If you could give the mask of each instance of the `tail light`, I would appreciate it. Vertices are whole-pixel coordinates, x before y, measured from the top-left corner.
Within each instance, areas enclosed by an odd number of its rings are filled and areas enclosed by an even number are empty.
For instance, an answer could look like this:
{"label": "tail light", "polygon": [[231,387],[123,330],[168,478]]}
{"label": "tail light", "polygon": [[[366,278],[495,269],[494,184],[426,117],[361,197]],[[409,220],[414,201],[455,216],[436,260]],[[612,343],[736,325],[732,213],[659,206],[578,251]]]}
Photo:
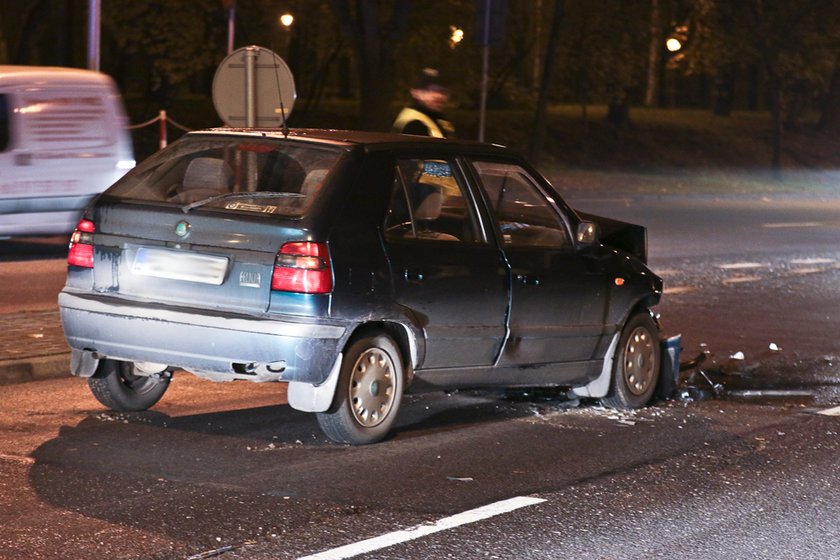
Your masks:
{"label": "tail light", "polygon": [[95,231],[95,226],[92,221],[85,219],[81,219],[78,224],[71,237],[68,254],[68,265],[87,268],[93,268],[93,235]]}
{"label": "tail light", "polygon": [[276,257],[272,277],[272,290],[311,294],[322,294],[331,292],[333,288],[333,277],[328,248],[325,243],[305,242],[290,242],[283,245]]}

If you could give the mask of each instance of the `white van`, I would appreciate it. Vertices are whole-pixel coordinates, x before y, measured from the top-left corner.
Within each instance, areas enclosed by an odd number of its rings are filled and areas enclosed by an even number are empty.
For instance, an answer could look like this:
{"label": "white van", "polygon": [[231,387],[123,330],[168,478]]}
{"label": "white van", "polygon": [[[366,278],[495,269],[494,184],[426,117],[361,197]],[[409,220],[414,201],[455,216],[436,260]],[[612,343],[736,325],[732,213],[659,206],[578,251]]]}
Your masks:
{"label": "white van", "polygon": [[106,75],[92,71],[67,68],[15,66],[0,65],[0,237],[63,234],[73,230],[83,209],[94,196],[109,186],[134,166],[132,145],[126,128],[127,120],[120,96],[112,80]]}

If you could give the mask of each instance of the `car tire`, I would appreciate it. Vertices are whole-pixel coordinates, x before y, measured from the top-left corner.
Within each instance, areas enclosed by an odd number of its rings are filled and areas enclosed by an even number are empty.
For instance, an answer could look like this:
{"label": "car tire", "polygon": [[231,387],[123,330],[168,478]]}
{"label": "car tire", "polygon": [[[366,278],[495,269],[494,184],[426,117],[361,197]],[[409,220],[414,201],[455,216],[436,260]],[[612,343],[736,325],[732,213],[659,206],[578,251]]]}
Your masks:
{"label": "car tire", "polygon": [[404,390],[405,378],[402,356],[395,342],[384,333],[359,338],[349,344],[345,350],[333,405],[327,412],[317,414],[318,423],[325,434],[334,442],[361,445],[378,442],[385,438],[390,431],[398,414]]}
{"label": "car tire", "polygon": [[657,386],[660,373],[659,331],[656,324],[648,313],[640,313],[630,317],[624,326],[615,353],[610,391],[601,401],[606,407],[628,410],[640,408],[649,403]]}
{"label": "car tire", "polygon": [[129,362],[105,359],[100,361],[94,376],[88,379],[88,385],[95,398],[102,404],[111,410],[123,412],[146,410],[158,402],[166,391],[171,380],[171,374],[166,372],[149,376],[136,375],[134,371],[134,364]]}

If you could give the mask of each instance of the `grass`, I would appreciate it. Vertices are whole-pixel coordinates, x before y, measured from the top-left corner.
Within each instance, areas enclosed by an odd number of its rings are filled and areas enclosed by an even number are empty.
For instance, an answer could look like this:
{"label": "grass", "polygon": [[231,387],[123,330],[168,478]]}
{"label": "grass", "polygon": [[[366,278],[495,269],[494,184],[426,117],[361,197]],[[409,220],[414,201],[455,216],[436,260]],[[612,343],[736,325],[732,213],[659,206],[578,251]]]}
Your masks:
{"label": "grass", "polygon": [[[814,118],[784,132],[783,171],[779,175],[770,170],[772,151],[772,119],[765,112],[735,112],[729,117],[716,117],[709,110],[631,108],[631,125],[620,130],[606,122],[606,106],[589,106],[584,117],[581,106],[558,105],[550,107],[544,149],[534,161],[560,188],[571,189],[605,188],[633,192],[688,192],[692,191],[741,193],[810,191],[827,194],[840,194],[840,139],[817,131]],[[531,110],[500,110],[487,113],[485,141],[507,145],[523,154],[528,152],[533,118]],[[289,119],[292,126],[343,128],[358,128],[357,104],[346,101],[322,103],[317,113],[304,116],[300,110]],[[168,114],[182,125],[196,128],[218,126],[219,120],[208,98],[182,99],[170,106]],[[138,157],[144,158],[157,149],[158,128],[156,124],[133,132]],[[454,110],[450,113],[462,138],[477,138],[478,114],[474,111]],[[127,100],[132,122],[141,122],[155,115],[137,114],[149,106],[139,100]],[[170,126],[170,142],[181,132]]]}

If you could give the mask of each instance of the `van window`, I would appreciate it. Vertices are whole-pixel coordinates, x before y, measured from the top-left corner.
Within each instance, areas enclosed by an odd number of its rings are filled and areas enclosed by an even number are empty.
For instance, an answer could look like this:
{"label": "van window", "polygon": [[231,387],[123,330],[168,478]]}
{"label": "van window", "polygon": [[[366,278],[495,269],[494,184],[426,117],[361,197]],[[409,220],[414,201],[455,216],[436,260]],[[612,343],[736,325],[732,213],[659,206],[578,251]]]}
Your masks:
{"label": "van window", "polygon": [[7,94],[0,94],[0,152],[6,151],[9,145],[10,131],[9,132],[10,124],[8,98]]}

